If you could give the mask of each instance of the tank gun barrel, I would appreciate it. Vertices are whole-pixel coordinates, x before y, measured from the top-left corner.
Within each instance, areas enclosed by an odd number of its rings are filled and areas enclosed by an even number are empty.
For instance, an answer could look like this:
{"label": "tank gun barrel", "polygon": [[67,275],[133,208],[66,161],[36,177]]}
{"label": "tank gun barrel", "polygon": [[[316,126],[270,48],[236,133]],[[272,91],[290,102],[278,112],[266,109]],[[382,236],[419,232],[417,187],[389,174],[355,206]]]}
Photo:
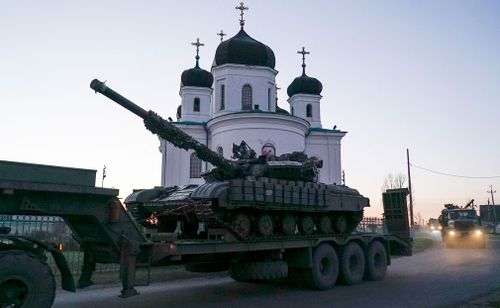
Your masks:
{"label": "tank gun barrel", "polygon": [[178,128],[174,125],[160,117],[159,115],[152,111],[147,111],[142,108],[121,95],[107,86],[104,82],[95,79],[90,83],[90,88],[100,93],[143,119],[146,127],[148,130],[173,144],[175,146],[187,150],[191,149],[195,151],[197,155],[201,160],[206,161],[224,170],[228,173],[235,173],[236,171],[234,167],[230,161],[225,159],[196,140],[188,134]]}

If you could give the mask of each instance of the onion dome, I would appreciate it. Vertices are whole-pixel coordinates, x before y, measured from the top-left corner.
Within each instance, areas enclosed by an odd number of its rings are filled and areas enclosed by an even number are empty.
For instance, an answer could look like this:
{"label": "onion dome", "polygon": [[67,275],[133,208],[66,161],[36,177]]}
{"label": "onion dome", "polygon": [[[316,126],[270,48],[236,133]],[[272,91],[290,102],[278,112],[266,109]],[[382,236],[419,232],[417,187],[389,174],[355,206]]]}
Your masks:
{"label": "onion dome", "polygon": [[220,43],[216,51],[213,67],[216,66],[228,63],[249,65],[264,66],[274,69],[275,65],[275,56],[270,47],[254,39],[247,34],[242,27],[240,31],[233,37]]}
{"label": "onion dome", "polygon": [[183,71],[181,78],[181,86],[186,86],[203,87],[210,88],[213,83],[213,77],[211,73],[205,70],[200,68],[197,63],[196,67]]}
{"label": "onion dome", "polygon": [[319,95],[322,91],[323,87],[321,82],[317,78],[307,76],[305,72],[305,66],[306,68],[305,59],[305,54],[309,54],[309,52],[306,52],[303,46],[302,50],[297,53],[302,54],[303,58],[303,62],[302,66],[303,70],[301,76],[295,78],[292,83],[288,86],[287,91],[288,96],[291,97],[296,94],[308,94]]}
{"label": "onion dome", "polygon": [[203,87],[210,88],[213,83],[213,75],[209,72],[199,67],[199,46],[203,46],[205,44],[200,43],[198,38],[196,43],[191,44],[197,47],[196,64],[194,68],[188,69],[183,72],[181,76],[181,87],[184,86]]}

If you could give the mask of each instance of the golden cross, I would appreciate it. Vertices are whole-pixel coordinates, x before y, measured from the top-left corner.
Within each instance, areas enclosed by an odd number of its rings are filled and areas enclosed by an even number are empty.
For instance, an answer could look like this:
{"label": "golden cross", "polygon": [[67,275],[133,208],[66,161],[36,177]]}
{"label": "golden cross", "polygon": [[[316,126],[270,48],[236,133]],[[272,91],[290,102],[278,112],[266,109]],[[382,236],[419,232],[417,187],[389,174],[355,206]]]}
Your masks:
{"label": "golden cross", "polygon": [[244,11],[250,9],[247,7],[245,7],[243,2],[241,2],[239,6],[238,6],[234,8],[241,11],[240,16],[240,25],[243,29],[244,23],[245,25],[245,20],[243,19],[244,13]]}
{"label": "golden cross", "polygon": [[304,46],[303,48],[302,46],[302,50],[301,51],[297,51],[298,54],[302,54],[302,58],[303,62],[302,66],[303,70],[303,75],[305,75],[305,66],[306,68],[305,60],[305,56],[306,54],[310,54],[310,52],[306,51]]}
{"label": "golden cross", "polygon": [[224,34],[222,29],[219,33],[216,34],[219,36],[220,36],[221,43],[223,40],[223,36],[224,36],[228,35],[225,33]]}
{"label": "golden cross", "polygon": [[196,46],[196,65],[198,68],[198,61],[200,57],[199,56],[199,48],[200,46],[204,46],[204,44],[199,41],[199,38],[197,38],[196,42],[192,42],[191,45]]}

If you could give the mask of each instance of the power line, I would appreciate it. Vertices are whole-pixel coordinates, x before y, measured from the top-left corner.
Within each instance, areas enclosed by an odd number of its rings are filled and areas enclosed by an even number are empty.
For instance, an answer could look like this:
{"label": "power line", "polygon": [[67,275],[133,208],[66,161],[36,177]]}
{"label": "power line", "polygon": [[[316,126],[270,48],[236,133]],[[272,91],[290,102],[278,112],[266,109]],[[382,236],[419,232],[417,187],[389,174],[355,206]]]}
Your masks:
{"label": "power line", "polygon": [[427,171],[433,173],[441,175],[459,178],[476,179],[491,179],[500,178],[500,175],[488,176],[476,176],[460,175],[448,173],[443,172],[427,168],[423,167],[410,163],[410,167],[411,166],[415,168]]}

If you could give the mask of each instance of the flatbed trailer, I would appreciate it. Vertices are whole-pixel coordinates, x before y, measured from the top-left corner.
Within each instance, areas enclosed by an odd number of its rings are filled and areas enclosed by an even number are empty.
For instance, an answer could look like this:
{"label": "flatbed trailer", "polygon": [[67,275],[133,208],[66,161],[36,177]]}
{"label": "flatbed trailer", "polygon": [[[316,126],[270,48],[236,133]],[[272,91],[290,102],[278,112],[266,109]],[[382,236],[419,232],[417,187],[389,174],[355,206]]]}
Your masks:
{"label": "flatbed trailer", "polygon": [[82,288],[91,284],[91,277],[97,263],[115,263],[120,265],[120,277],[123,288],[120,296],[126,297],[138,294],[134,287],[137,267],[149,267],[159,262],[184,262],[189,271],[214,271],[229,270],[230,276],[238,281],[265,281],[289,278],[311,288],[321,290],[333,287],[337,281],[347,284],[359,283],[364,279],[379,280],[384,278],[391,255],[411,255],[411,241],[407,227],[406,200],[401,207],[403,194],[391,195],[398,206],[389,205],[386,209],[386,218],[389,222],[388,234],[366,233],[354,233],[349,235],[319,234],[304,236],[260,238],[237,241],[224,230],[209,230],[205,239],[181,239],[176,234],[156,233],[146,234],[118,199],[118,190],[95,187],[95,170],[89,170],[4,161],[0,161],[0,215],[60,216],[66,222],[84,253],[84,263],[76,286],[64,256],[55,245],[40,242],[28,237],[9,234],[8,228],[0,228],[0,301],[11,307],[51,307],[55,296],[55,285],[53,273],[46,263],[46,254],[51,253],[61,274],[62,289],[74,292],[77,286]]}

